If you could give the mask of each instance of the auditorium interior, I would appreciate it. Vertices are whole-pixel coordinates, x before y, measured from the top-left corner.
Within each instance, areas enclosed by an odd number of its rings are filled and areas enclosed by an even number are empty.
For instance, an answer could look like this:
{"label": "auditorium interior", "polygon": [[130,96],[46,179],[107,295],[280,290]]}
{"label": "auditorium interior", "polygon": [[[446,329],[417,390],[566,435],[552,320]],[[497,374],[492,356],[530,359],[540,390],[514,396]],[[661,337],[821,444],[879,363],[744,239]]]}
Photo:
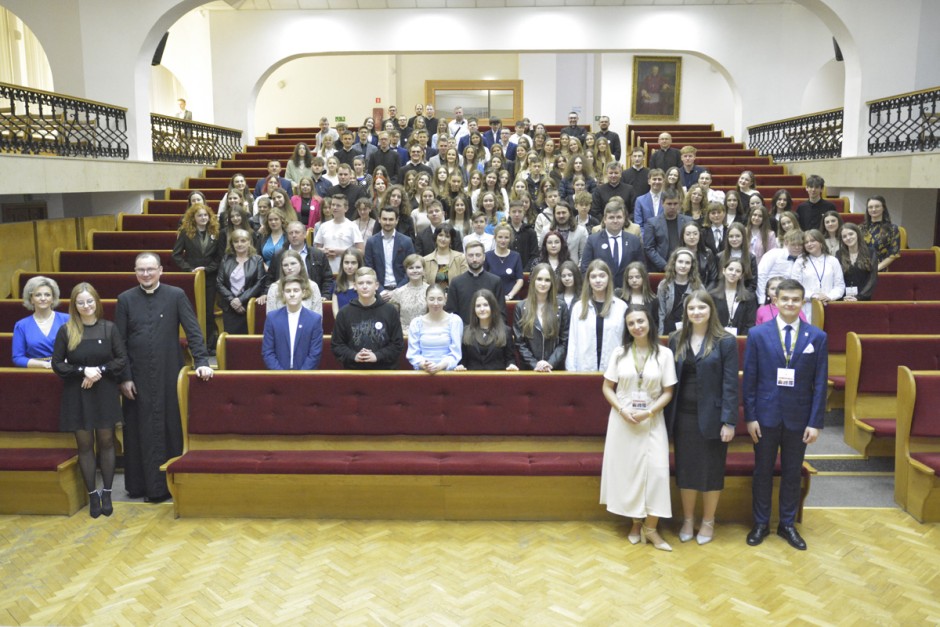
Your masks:
{"label": "auditorium interior", "polygon": [[[522,625],[731,624],[938,624],[940,618],[940,259],[940,2],[929,0],[356,0],[0,0],[0,351],[0,539],[0,625],[153,624]],[[637,147],[649,161],[667,130],[675,148],[693,144],[717,191],[735,190],[741,171],[752,170],[766,204],[778,189],[788,189],[795,206],[807,198],[806,177],[820,175],[842,221],[862,224],[870,197],[882,197],[901,233],[898,258],[879,277],[871,302],[816,303],[813,319],[830,337],[826,424],[803,466],[799,521],[810,550],[794,551],[778,538],[750,547],[752,449],[742,417],[732,442],[713,543],[679,542],[678,496],[673,482],[673,516],[659,525],[672,553],[628,541],[630,522],[597,504],[607,411],[599,374],[344,372],[330,360],[313,373],[260,372],[264,306],[248,305],[249,336],[223,336],[211,361],[216,376],[204,383],[186,368],[178,379],[186,452],[166,469],[173,499],[157,504],[126,496],[119,463],[113,516],[91,519],[70,433],[58,433],[60,382],[53,373],[13,367],[10,355],[14,321],[24,317],[23,286],[34,275],[55,277],[65,297],[83,279],[97,285],[108,317],[120,292],[136,285],[133,258],[144,249],[161,253],[166,283],[185,288],[206,332],[205,274],[179,272],[169,256],[192,191],[216,211],[236,172],[253,188],[273,158],[286,166],[297,142],[316,143],[321,119],[356,130],[371,117],[380,128],[393,106],[409,119],[425,103],[446,121],[461,106],[487,130],[492,117],[511,129],[524,117],[557,139],[573,113],[593,133],[604,117],[621,141],[624,168]],[[644,89],[663,68],[668,97],[649,99]]]}

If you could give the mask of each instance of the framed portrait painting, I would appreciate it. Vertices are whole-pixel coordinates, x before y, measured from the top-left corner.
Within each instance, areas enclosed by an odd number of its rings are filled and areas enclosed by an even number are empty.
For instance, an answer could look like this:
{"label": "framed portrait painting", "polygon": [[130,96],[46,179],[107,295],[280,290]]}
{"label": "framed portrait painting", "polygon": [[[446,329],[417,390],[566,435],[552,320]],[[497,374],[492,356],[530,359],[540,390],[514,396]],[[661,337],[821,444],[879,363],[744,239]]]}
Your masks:
{"label": "framed portrait painting", "polygon": [[681,74],[681,57],[656,57],[634,56],[633,75],[632,106],[631,117],[636,120],[666,120],[677,121],[679,117]]}

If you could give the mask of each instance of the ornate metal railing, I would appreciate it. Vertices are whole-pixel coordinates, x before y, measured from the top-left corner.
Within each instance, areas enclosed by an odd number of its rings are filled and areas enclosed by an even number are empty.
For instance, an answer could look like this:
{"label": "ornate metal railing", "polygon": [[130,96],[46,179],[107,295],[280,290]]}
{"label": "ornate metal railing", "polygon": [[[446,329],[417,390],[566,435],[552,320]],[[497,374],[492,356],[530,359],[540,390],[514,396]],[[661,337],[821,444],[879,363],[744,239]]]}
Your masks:
{"label": "ornate metal railing", "polygon": [[127,109],[102,103],[0,82],[0,151],[8,153],[39,154],[75,157],[112,158],[127,159],[129,153],[126,115]]}
{"label": "ornate metal railing", "polygon": [[190,163],[214,163],[221,159],[231,158],[234,153],[242,151],[241,130],[207,124],[151,113],[152,148],[154,161]]}
{"label": "ornate metal railing", "polygon": [[940,145],[940,87],[904,94],[868,102],[869,110],[869,129],[868,150],[870,154],[888,152],[937,150]]}
{"label": "ornate metal railing", "polygon": [[748,127],[749,138],[748,146],[762,155],[771,155],[775,161],[787,161],[837,158],[841,156],[843,132],[843,108]]}

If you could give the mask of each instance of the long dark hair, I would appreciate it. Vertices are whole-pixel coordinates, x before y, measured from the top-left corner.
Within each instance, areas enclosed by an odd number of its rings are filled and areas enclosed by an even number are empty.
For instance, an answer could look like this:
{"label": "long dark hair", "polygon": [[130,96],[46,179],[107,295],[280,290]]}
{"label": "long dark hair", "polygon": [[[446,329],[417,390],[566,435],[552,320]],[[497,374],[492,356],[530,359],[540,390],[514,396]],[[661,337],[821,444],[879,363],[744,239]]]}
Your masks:
{"label": "long dark hair", "polygon": [[[507,328],[500,311],[496,296],[489,289],[482,289],[475,292],[471,299],[472,303],[470,321],[464,331],[463,344],[475,344],[483,346],[492,345],[496,347],[505,347],[508,336]],[[480,320],[476,312],[476,303],[479,298],[484,298],[490,307],[490,327],[485,334],[480,324]]]}
{"label": "long dark hair", "polygon": [[629,353],[629,349],[634,345],[634,339],[629,330],[626,320],[632,313],[642,312],[647,317],[648,325],[647,340],[653,357],[657,358],[660,346],[657,334],[657,325],[654,324],[649,310],[646,306],[628,303],[626,311],[624,315],[624,328],[622,345],[623,351],[619,359],[621,359]]}
{"label": "long dark hair", "polygon": [[676,338],[676,349],[675,358],[677,362],[683,359],[688,351],[692,332],[692,324],[688,317],[688,304],[693,300],[697,300],[708,306],[710,312],[707,332],[705,336],[703,355],[708,355],[722,336],[728,335],[722,326],[718,316],[714,300],[707,290],[697,289],[687,294],[683,301],[682,328],[671,336]]}
{"label": "long dark hair", "polygon": [[856,225],[852,223],[844,223],[839,231],[840,247],[836,254],[842,268],[844,274],[848,272],[852,265],[850,252],[842,240],[841,233],[846,229],[852,230],[856,235],[857,239],[858,253],[855,265],[859,268],[866,271],[871,271],[873,268],[871,249],[865,241],[860,228]]}

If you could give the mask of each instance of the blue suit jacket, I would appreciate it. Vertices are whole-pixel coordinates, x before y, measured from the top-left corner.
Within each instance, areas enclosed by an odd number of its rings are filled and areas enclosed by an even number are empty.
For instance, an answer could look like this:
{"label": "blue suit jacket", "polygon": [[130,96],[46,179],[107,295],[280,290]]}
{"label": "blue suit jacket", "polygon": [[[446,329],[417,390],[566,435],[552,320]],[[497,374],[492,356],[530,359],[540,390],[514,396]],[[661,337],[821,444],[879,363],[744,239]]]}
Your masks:
{"label": "blue suit jacket", "polygon": [[[654,212],[651,191],[636,198],[634,209],[633,222],[641,227],[641,233],[645,228],[645,224],[657,216]],[[660,204],[660,216],[662,213],[662,204]]]}
{"label": "blue suit jacket", "polygon": [[[267,315],[264,329],[262,345],[262,356],[268,369],[273,370],[291,370],[291,358],[290,335],[288,325],[288,311],[285,306]],[[294,356],[294,370],[316,370],[320,364],[323,342],[323,332],[322,317],[318,314],[302,307],[295,337]]]}
{"label": "blue suit jacket", "polygon": [[610,267],[614,277],[614,288],[622,287],[624,273],[628,264],[634,261],[644,262],[643,246],[639,238],[632,234],[625,231],[621,231],[623,249],[621,253],[621,262],[619,267],[615,267],[609,243],[609,237],[605,228],[590,235],[581,256],[580,267],[582,274],[586,273],[588,265],[595,259],[601,259]]}
{"label": "blue suit jacket", "polygon": [[[368,238],[365,244],[365,265],[374,269],[376,273],[380,292],[385,287],[385,254],[381,232]],[[396,286],[401,286],[409,282],[404,267],[404,260],[409,255],[415,253],[414,245],[410,237],[396,231],[395,236],[393,258],[392,262]]]}
{"label": "blue suit jacket", "polygon": [[757,421],[762,427],[777,427],[782,423],[787,430],[802,431],[808,426],[819,429],[823,427],[827,389],[828,361],[827,334],[821,330],[801,320],[790,365],[795,371],[795,387],[782,387],[777,385],[777,369],[787,367],[776,318],[751,329],[747,339],[743,377],[743,391],[745,418],[747,422]]}

